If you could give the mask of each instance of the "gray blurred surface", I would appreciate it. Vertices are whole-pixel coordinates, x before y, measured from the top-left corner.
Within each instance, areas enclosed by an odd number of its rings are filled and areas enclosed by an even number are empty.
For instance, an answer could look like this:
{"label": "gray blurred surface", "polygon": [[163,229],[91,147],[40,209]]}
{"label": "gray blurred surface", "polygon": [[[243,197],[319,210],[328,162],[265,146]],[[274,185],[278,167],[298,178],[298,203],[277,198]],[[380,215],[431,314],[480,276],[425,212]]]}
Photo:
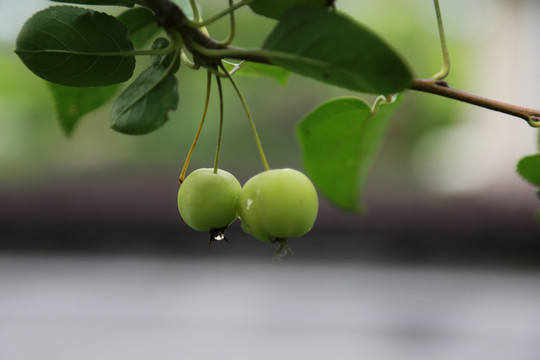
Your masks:
{"label": "gray blurred surface", "polygon": [[5,360],[170,359],[248,359],[252,360],[277,359],[384,359],[535,360],[540,358],[540,273],[467,268],[403,266],[387,264],[374,265],[350,262],[301,262],[293,257],[282,261],[268,260],[221,260],[183,257],[25,256],[4,254],[0,256],[0,359]]}

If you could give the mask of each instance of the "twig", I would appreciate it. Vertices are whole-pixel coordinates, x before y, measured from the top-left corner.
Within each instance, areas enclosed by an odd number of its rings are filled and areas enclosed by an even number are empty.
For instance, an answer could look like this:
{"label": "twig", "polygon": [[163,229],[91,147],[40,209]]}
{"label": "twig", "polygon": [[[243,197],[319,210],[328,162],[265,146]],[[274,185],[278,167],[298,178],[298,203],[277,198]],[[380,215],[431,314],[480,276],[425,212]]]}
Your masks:
{"label": "twig", "polygon": [[515,116],[526,120],[531,126],[540,127],[540,110],[532,109],[514,105],[498,101],[459,90],[452,88],[445,81],[437,81],[430,79],[423,80],[421,79],[415,79],[411,87],[412,90],[421,91],[453,99],[492,110]]}

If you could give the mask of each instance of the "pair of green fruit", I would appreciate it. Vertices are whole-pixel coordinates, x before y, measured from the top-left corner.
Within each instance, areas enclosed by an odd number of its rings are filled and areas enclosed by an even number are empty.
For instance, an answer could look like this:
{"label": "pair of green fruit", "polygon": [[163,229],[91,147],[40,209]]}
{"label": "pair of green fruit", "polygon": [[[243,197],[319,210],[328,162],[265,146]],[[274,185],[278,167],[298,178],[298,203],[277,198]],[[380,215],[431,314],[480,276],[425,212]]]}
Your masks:
{"label": "pair of green fruit", "polygon": [[219,169],[216,174],[212,168],[201,168],[189,174],[179,188],[178,197],[178,206],[181,216],[189,227],[199,231],[209,231],[213,234],[223,234],[224,229],[239,217],[242,223],[243,230],[261,241],[270,242],[281,241],[288,238],[301,236],[310,231],[316,219],[318,208],[318,200],[316,191],[310,180],[301,172],[291,169],[277,169],[264,171],[248,180],[243,187],[231,173]]}

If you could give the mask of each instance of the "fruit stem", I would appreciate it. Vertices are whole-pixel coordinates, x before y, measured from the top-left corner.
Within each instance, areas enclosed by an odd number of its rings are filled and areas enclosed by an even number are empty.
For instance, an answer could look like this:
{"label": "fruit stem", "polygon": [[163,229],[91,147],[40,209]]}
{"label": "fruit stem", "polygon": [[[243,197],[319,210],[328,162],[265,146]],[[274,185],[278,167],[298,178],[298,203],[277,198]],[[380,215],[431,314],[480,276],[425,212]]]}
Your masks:
{"label": "fruit stem", "polygon": [[197,142],[201,133],[206,116],[208,108],[210,95],[211,85],[211,73],[207,71],[207,78],[206,95],[204,108],[202,117],[197,131],[194,139],[190,148],[182,169],[181,173],[179,177],[179,183],[182,184],[186,174],[188,166],[194,150]]}
{"label": "fruit stem", "polygon": [[282,259],[289,254],[294,255],[293,251],[291,249],[288,245],[287,240],[287,238],[283,238],[281,239],[277,239],[272,242],[276,243],[276,241],[279,245],[278,249],[274,252],[273,258],[277,260],[281,260]]}
{"label": "fruit stem", "polygon": [[262,145],[254,122],[246,101],[236,82],[226,69],[222,63],[220,63],[220,66],[233,86],[238,95],[247,116],[251,127],[252,131],[258,150],[259,154],[265,170],[269,170],[270,169],[264,153]]}
{"label": "fruit stem", "polygon": [[441,12],[438,0],[434,0],[434,5],[436,13],[439,34],[442,51],[443,59],[443,64],[441,70],[431,78],[436,81],[445,79],[448,75],[450,70],[450,58],[445,36]]}
{"label": "fruit stem", "polygon": [[213,172],[217,174],[221,143],[223,131],[224,115],[224,106],[222,86],[220,77],[216,76],[216,80],[218,88],[219,98],[220,111],[219,118],[219,123],[218,138],[216,147],[216,151],[214,163],[214,168]]}

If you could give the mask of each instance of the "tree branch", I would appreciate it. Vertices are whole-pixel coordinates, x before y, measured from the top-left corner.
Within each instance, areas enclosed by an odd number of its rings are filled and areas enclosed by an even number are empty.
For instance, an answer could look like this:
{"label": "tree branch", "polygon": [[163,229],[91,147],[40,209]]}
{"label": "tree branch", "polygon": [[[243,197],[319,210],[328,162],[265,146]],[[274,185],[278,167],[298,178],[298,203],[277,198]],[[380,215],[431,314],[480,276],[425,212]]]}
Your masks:
{"label": "tree branch", "polygon": [[[528,108],[502,102],[463,91],[457,89],[451,88],[447,82],[430,79],[414,79],[410,89],[412,90],[429,93],[463,102],[495,111],[518,117],[526,121],[532,127],[540,127],[540,110]],[[227,47],[213,53],[217,54],[222,54],[221,58],[228,58],[268,64],[272,64],[270,60],[260,52],[256,51],[251,52],[247,50],[231,47]]]}
{"label": "tree branch", "polygon": [[531,126],[540,127],[540,110],[532,109],[506,103],[483,97],[452,88],[445,81],[437,81],[430,79],[425,80],[419,79],[414,79],[412,86],[410,88],[417,91],[425,92],[445,97],[500,112],[521,118],[527,121]]}
{"label": "tree branch", "polygon": [[183,23],[187,18],[181,9],[173,2],[169,0],[145,0],[146,6],[153,11],[158,25],[165,28],[171,28],[178,24]]}
{"label": "tree branch", "polygon": [[[221,60],[225,58],[255,62],[259,63],[272,64],[269,58],[260,51],[252,51],[223,45],[205,34],[197,28],[189,25],[188,19],[179,7],[169,0],[145,0],[146,4],[155,14],[157,23],[167,29],[174,29],[180,33],[190,51],[201,64],[214,68],[218,66]],[[534,127],[540,127],[540,110],[532,109],[501,102],[452,88],[447,82],[430,79],[414,79],[410,89],[445,97],[514,116],[524,119],[530,125]]]}

